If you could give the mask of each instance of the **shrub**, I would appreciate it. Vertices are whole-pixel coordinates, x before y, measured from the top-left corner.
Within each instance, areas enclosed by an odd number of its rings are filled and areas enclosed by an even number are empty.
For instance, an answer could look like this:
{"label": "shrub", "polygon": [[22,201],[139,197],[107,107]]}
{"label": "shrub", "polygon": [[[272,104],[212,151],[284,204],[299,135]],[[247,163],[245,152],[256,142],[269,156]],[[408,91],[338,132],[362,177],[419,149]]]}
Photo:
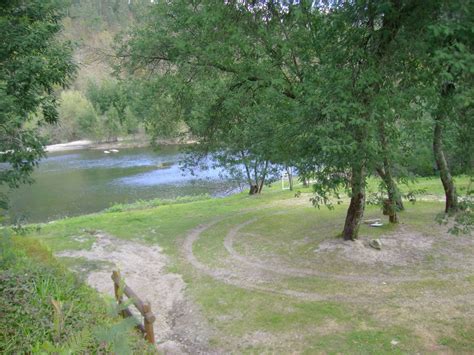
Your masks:
{"label": "shrub", "polygon": [[3,235],[0,246],[0,353],[16,353],[47,352],[90,353],[107,352],[112,349],[116,353],[126,353],[130,343],[144,351],[146,350],[144,343],[135,336],[130,337],[132,326],[129,322],[108,314],[106,304],[95,291],[83,283],[73,274],[62,267],[45,247],[36,240],[24,237],[16,237],[12,239]]}

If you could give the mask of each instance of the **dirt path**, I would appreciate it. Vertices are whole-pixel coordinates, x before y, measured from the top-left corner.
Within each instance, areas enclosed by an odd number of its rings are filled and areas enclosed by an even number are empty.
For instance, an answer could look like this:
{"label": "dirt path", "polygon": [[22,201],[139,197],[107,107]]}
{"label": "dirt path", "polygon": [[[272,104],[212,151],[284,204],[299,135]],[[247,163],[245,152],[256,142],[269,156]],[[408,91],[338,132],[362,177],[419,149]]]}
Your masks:
{"label": "dirt path", "polygon": [[84,258],[93,261],[105,261],[108,266],[100,270],[91,272],[87,277],[88,284],[95,288],[100,292],[113,297],[113,284],[111,280],[111,271],[118,268],[129,286],[144,300],[150,301],[156,320],[154,324],[155,336],[158,345],[158,349],[170,354],[197,353],[206,353],[209,333],[205,320],[201,317],[198,310],[186,297],[184,292],[186,287],[181,275],[166,272],[166,267],[168,260],[167,256],[163,254],[160,247],[142,244],[136,241],[129,241],[118,239],[101,232],[97,232],[93,234],[97,239],[90,250],[68,251],[55,254],[60,257]]}

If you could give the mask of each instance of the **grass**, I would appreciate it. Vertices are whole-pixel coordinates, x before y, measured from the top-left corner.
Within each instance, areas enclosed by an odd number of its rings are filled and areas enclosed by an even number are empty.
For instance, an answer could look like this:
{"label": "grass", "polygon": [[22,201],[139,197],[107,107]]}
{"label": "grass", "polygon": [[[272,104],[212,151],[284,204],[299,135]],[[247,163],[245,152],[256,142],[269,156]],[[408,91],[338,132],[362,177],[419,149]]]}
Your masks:
{"label": "grass", "polygon": [[[441,196],[444,196],[444,190],[439,177],[434,176],[432,177],[427,177],[417,178],[398,184],[400,189],[402,193],[407,193],[411,191],[420,190],[424,191],[425,194]],[[462,194],[466,192],[470,182],[470,177],[466,175],[459,175],[454,178],[455,184],[459,193]],[[368,179],[368,191],[374,192],[378,190],[378,187],[381,181],[378,177],[372,177]]]}
{"label": "grass", "polygon": [[121,212],[135,210],[143,209],[147,209],[164,205],[179,204],[192,202],[211,199],[211,196],[207,194],[191,196],[186,196],[178,197],[174,199],[158,199],[160,198],[149,200],[139,200],[133,203],[129,204],[115,204],[104,211],[107,212]]}
{"label": "grass", "polygon": [[[29,240],[39,240],[52,251],[90,249],[95,239],[93,231],[101,230],[118,238],[159,245],[170,258],[169,270],[182,275],[187,284],[186,294],[198,305],[212,332],[210,349],[224,352],[235,351],[243,353],[394,353],[465,352],[474,346],[472,332],[474,323],[467,310],[473,301],[474,284],[472,275],[446,280],[436,277],[450,271],[443,263],[451,258],[450,254],[443,254],[443,248],[448,238],[434,219],[444,206],[435,200],[406,203],[406,211],[400,214],[403,228],[438,238],[430,252],[415,266],[393,266],[381,264],[356,264],[333,253],[315,260],[315,251],[322,242],[335,239],[341,230],[347,205],[335,206],[334,210],[312,208],[309,200],[311,189],[296,186],[303,194],[297,199],[294,191],[282,191],[276,184],[259,196],[240,194],[220,199],[198,198],[169,201],[140,202],[131,206],[116,206],[103,213],[65,219],[31,228]],[[183,256],[182,244],[190,230],[206,222],[220,221],[204,231],[194,245],[193,252],[198,260],[210,268],[242,269],[240,277],[243,284],[252,284],[252,277],[264,277],[230,258],[223,244],[226,234],[234,227],[253,218],[257,220],[242,228],[234,244],[235,251],[249,259],[272,265],[313,269],[337,275],[371,275],[388,278],[386,283],[343,280],[307,275],[303,277],[280,275],[266,279],[259,284],[275,290],[289,290],[321,295],[324,299],[312,301],[277,293],[247,289],[223,282],[193,268]],[[400,186],[403,192],[416,189],[425,189],[427,195],[442,195],[442,187],[438,179],[419,179],[416,185]],[[360,234],[363,239],[375,238],[397,233],[400,228],[385,224],[381,229],[361,225]],[[63,257],[59,263],[85,273],[102,267],[101,263]],[[61,294],[45,280],[35,289],[44,297],[49,292]],[[364,218],[384,218],[378,206],[368,206]],[[424,279],[404,282],[390,282],[392,276],[421,275]],[[472,242],[459,255],[469,258],[473,251]],[[468,177],[457,177],[461,191],[469,182]],[[369,179],[369,190],[376,190],[378,180]]]}

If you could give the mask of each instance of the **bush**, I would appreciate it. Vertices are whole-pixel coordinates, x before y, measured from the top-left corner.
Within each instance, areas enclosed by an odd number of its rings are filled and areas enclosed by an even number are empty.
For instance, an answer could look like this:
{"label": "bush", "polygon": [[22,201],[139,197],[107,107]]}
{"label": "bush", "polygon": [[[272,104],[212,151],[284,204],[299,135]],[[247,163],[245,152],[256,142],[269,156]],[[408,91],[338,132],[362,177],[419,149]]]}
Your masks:
{"label": "bush", "polygon": [[[115,352],[122,352],[117,347],[118,343],[123,351],[131,341],[144,352],[144,343],[136,337],[132,339],[128,334],[132,325],[107,313],[107,306],[94,290],[85,285],[74,275],[61,266],[47,249],[37,241],[29,238],[19,237],[12,239],[3,235],[0,246],[0,353],[60,352],[65,351],[71,353],[90,353],[107,352],[111,349]],[[116,336],[117,331],[121,332],[120,336]]]}

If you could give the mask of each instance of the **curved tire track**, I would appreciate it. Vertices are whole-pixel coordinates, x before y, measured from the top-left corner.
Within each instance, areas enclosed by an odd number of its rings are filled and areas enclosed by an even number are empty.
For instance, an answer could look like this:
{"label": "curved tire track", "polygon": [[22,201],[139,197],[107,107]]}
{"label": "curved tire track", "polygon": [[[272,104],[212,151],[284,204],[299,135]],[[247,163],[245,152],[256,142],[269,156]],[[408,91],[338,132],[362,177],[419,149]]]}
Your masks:
{"label": "curved tire track", "polygon": [[[318,293],[297,291],[289,289],[279,288],[274,288],[270,286],[258,285],[258,281],[270,281],[265,279],[255,280],[255,278],[239,275],[237,271],[226,268],[213,268],[199,261],[193,253],[193,245],[200,237],[202,233],[211,228],[218,223],[230,217],[222,217],[205,224],[200,225],[189,232],[183,244],[183,250],[184,256],[187,260],[194,268],[218,281],[244,289],[282,295],[307,301],[342,301],[352,303],[366,303],[368,299],[374,300],[370,296],[354,298],[352,294],[349,296],[342,294],[327,295]],[[236,252],[233,245],[241,229],[259,220],[262,217],[255,217],[233,227],[227,234],[224,239],[224,247],[234,261],[237,261],[240,271],[248,270],[293,277],[301,277],[314,276],[341,281],[354,282],[369,282],[375,284],[403,282],[429,280],[434,278],[446,280],[455,278],[457,275],[439,275],[430,277],[408,276],[390,276],[352,275],[334,274],[310,269],[296,268],[264,263],[250,259]]]}

